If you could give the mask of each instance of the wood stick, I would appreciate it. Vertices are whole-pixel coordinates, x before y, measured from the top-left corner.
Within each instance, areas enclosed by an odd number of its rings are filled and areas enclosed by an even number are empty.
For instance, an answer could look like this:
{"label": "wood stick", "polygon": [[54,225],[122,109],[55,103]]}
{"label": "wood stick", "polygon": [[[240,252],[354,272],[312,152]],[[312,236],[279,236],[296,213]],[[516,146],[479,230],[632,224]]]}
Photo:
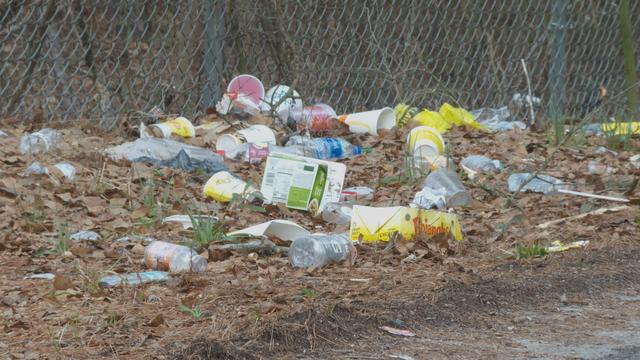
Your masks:
{"label": "wood stick", "polygon": [[541,229],[545,229],[551,226],[559,224],[570,221],[581,219],[586,217],[590,215],[599,215],[604,214],[610,212],[616,212],[625,210],[631,207],[624,205],[616,207],[608,208],[602,208],[598,209],[585,213],[567,217],[550,221],[537,225],[537,228]]}

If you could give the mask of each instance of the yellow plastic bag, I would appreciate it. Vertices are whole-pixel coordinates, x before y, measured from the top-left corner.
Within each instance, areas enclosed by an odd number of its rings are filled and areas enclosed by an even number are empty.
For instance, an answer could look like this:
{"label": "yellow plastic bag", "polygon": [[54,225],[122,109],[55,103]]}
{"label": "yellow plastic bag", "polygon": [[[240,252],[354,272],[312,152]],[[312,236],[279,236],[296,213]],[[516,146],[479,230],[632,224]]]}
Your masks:
{"label": "yellow plastic bag", "polygon": [[396,121],[396,127],[400,128],[405,126],[418,112],[418,108],[409,105],[404,103],[398,103],[394,109],[395,113]]}
{"label": "yellow plastic bag", "polygon": [[440,108],[439,114],[448,122],[453,124],[457,126],[466,126],[487,131],[487,129],[476,121],[470,113],[464,109],[455,107],[445,102]]}
{"label": "yellow plastic bag", "polygon": [[640,122],[609,122],[607,123],[601,123],[601,128],[603,132],[617,135],[619,136],[628,135],[630,130],[632,135],[640,135]]}
{"label": "yellow plastic bag", "polygon": [[440,113],[425,109],[413,117],[413,120],[420,124],[424,126],[428,126],[435,129],[442,134],[446,132],[451,128],[453,124],[442,117]]}

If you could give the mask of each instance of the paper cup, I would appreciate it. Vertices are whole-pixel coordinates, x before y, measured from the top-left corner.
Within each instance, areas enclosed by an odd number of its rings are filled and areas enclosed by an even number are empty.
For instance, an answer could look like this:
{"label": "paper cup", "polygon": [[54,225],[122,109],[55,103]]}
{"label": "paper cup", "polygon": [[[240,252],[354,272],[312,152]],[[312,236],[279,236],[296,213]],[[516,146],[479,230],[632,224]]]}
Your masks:
{"label": "paper cup", "polygon": [[[294,114],[300,114],[303,109],[303,103],[298,92],[293,90],[290,96],[283,100],[275,110],[282,120],[286,120]],[[268,90],[264,98],[263,102],[260,103],[260,107],[262,111],[270,111],[272,106],[280,102],[290,91],[290,87],[283,85],[276,85]]]}
{"label": "paper cup", "polygon": [[263,85],[261,81],[257,78],[251,75],[243,74],[236,77],[232,79],[228,85],[227,89],[227,93],[234,93],[239,95],[237,96],[244,96],[251,100],[252,103],[259,105],[261,100],[265,95],[265,90]]}
{"label": "paper cup", "polygon": [[432,168],[446,165],[446,160],[443,155],[445,148],[445,143],[443,138],[437,130],[427,126],[420,126],[413,129],[407,136],[407,145],[408,151],[413,157],[413,164],[417,167],[422,168],[428,166]]}
{"label": "paper cup", "polygon": [[271,129],[264,125],[255,125],[246,129],[240,130],[231,134],[224,134],[219,137],[216,142],[216,150],[221,150],[227,153],[244,143],[265,144],[276,144],[276,140],[275,135]]}
{"label": "paper cup", "polygon": [[376,136],[379,129],[390,129],[394,127],[396,122],[395,119],[395,113],[393,109],[387,107],[382,109],[358,113],[349,114],[340,116],[339,120],[345,123],[350,127],[350,131],[354,133],[367,133]]}
{"label": "paper cup", "polygon": [[247,183],[235,177],[228,172],[222,171],[215,174],[208,180],[203,189],[204,196],[222,202],[228,202],[232,200],[234,194],[244,194],[246,190],[249,195],[257,190],[250,186],[247,189]]}
{"label": "paper cup", "polygon": [[162,133],[164,138],[169,138],[173,135],[175,135],[186,138],[195,137],[195,128],[191,122],[187,119],[183,117],[179,117],[162,123],[150,125],[153,127],[159,129]]}

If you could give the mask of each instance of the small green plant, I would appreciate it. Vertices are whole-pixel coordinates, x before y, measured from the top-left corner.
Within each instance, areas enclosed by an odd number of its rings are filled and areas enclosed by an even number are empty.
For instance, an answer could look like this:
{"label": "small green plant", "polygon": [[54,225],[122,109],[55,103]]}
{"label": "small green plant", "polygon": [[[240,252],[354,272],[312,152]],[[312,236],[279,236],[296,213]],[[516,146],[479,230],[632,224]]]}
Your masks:
{"label": "small green plant", "polygon": [[311,289],[307,288],[303,288],[300,293],[300,294],[303,298],[314,299],[318,297],[318,296],[317,292],[316,292]]}
{"label": "small green plant", "polygon": [[146,227],[152,227],[161,222],[163,211],[167,206],[168,197],[168,193],[164,193],[162,198],[159,203],[156,194],[156,186],[154,180],[148,180],[145,184],[146,190],[143,199],[143,205],[147,210],[147,216],[140,219],[140,224]]}
{"label": "small green plant", "polygon": [[178,310],[182,313],[187,314],[194,318],[195,319],[199,319],[204,315],[198,306],[193,306],[195,307],[191,308],[183,304],[178,305]]}
{"label": "small green plant", "polygon": [[106,323],[108,327],[116,327],[120,321],[123,317],[123,316],[115,312],[110,312],[105,319],[105,323]]}
{"label": "small green plant", "polygon": [[262,206],[253,204],[252,202],[257,201],[263,202],[265,200],[263,196],[258,192],[252,191],[252,180],[248,180],[246,184],[242,194],[234,193],[229,203],[229,208],[233,208],[239,210],[245,210],[254,211],[262,213],[266,213],[266,209]]}
{"label": "small green plant", "polygon": [[213,216],[195,216],[190,212],[188,212],[193,228],[193,235],[190,247],[202,249],[208,247],[211,242],[222,241],[228,239],[224,231],[223,224],[220,222]]}
{"label": "small green plant", "polygon": [[67,252],[71,247],[70,233],[68,229],[68,224],[61,222],[63,223],[56,223],[56,230],[57,234],[55,238],[50,240],[49,241],[51,245],[50,247],[42,247],[37,250],[33,255],[37,257],[42,257],[50,255],[55,255],[60,256]]}
{"label": "small green plant", "polygon": [[517,246],[515,249],[515,255],[517,259],[527,259],[532,258],[543,257],[549,254],[546,248],[540,246],[536,244],[528,246]]}

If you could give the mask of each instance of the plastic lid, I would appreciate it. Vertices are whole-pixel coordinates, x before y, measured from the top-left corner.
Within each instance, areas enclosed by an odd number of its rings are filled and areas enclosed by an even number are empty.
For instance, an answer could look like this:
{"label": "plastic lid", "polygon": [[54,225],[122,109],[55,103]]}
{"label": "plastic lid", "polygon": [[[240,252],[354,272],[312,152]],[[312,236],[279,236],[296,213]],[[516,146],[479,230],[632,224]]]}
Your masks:
{"label": "plastic lid", "polygon": [[353,146],[353,150],[352,148],[353,155],[358,155],[362,153],[362,149],[361,147],[356,145],[357,146]]}

